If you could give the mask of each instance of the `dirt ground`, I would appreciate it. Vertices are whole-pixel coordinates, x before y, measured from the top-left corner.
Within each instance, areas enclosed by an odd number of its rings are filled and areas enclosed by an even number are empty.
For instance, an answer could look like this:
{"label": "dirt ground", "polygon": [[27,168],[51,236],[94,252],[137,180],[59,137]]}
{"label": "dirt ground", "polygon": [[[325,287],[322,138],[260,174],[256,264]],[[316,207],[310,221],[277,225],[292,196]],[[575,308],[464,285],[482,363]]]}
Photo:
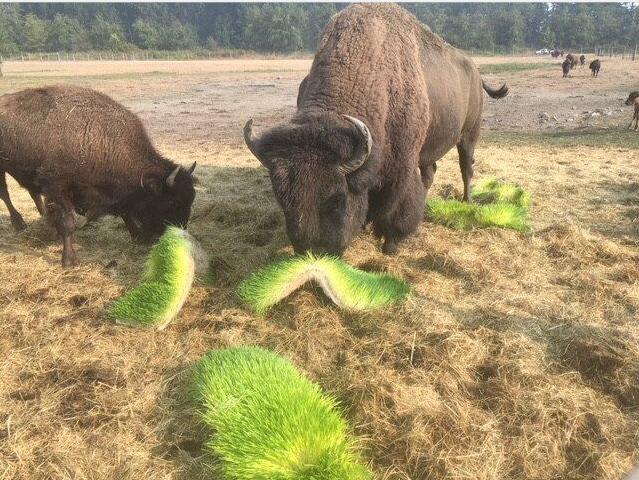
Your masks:
{"label": "dirt ground", "polygon": [[[14,234],[4,207],[0,206],[0,467],[0,479],[209,479],[211,460],[203,446],[207,433],[198,423],[186,394],[189,367],[210,348],[253,343],[281,352],[339,400],[355,432],[363,438],[364,454],[379,479],[544,479],[622,479],[639,460],[639,133],[625,130],[632,114],[622,103],[629,91],[639,89],[639,62],[604,58],[599,78],[591,78],[587,67],[573,69],[571,78],[563,79],[559,60],[535,57],[482,57],[475,60],[486,72],[513,64],[522,67],[484,75],[493,87],[506,81],[512,93],[500,102],[486,98],[483,140],[476,153],[476,178],[495,176],[521,184],[532,196],[532,234],[495,230],[460,232],[425,222],[395,258],[384,256],[369,231],[362,234],[344,256],[348,262],[369,270],[388,271],[409,281],[415,290],[408,304],[383,312],[356,314],[339,311],[314,288],[301,289],[263,318],[250,314],[233,291],[246,274],[289,250],[282,214],[274,201],[268,175],[243,145],[241,127],[251,117],[260,129],[287,118],[294,111],[297,86],[310,67],[310,59],[253,59],[173,62],[19,62],[4,64],[0,94],[55,82],[91,86],[112,96],[138,114],[161,152],[185,166],[197,160],[200,183],[189,228],[212,258],[214,281],[195,286],[178,320],[163,332],[117,327],[103,317],[106,305],[137,282],[148,249],[132,244],[120,220],[106,218],[77,232],[76,246],[83,265],[68,271],[59,267],[61,245],[39,216],[27,193],[10,181],[12,198],[30,226],[24,233]],[[460,193],[461,183],[456,156],[451,152],[440,163],[431,194]]]}

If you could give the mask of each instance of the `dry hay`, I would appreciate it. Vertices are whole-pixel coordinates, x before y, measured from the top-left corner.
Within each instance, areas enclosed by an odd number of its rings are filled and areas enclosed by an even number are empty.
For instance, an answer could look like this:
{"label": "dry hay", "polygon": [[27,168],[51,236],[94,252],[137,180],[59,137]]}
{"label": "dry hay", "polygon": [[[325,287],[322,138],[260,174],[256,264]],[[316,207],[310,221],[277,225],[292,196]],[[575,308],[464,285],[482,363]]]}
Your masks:
{"label": "dry hay", "polygon": [[[367,232],[359,237],[344,259],[359,268],[390,273],[408,281],[416,291],[408,303],[382,312],[346,313],[332,306],[319,290],[300,289],[262,318],[252,315],[235,296],[235,288],[247,274],[281,254],[289,253],[282,214],[274,201],[268,176],[243,148],[218,147],[213,157],[187,141],[164,151],[184,164],[205,161],[190,230],[211,256],[214,282],[193,287],[179,321],[161,332],[116,327],[104,318],[105,306],[137,282],[148,249],[133,245],[120,222],[108,219],[86,227],[76,235],[81,267],[65,272],[58,266],[61,246],[38,219],[28,195],[12,186],[13,196],[31,226],[22,234],[14,235],[4,210],[0,210],[0,313],[0,479],[129,479],[150,478],[207,479],[211,460],[202,449],[206,434],[184,394],[188,368],[212,347],[256,344],[282,353],[343,404],[349,422],[364,439],[366,456],[380,479],[540,479],[619,479],[639,462],[639,424],[637,378],[639,374],[639,235],[637,191],[630,180],[636,173],[636,151],[613,146],[593,147],[483,143],[477,151],[476,176],[495,176],[515,181],[532,194],[532,234],[507,231],[458,232],[426,222],[395,258],[381,255],[378,242]],[[457,193],[461,182],[456,159],[451,154],[440,163],[432,194]]]}

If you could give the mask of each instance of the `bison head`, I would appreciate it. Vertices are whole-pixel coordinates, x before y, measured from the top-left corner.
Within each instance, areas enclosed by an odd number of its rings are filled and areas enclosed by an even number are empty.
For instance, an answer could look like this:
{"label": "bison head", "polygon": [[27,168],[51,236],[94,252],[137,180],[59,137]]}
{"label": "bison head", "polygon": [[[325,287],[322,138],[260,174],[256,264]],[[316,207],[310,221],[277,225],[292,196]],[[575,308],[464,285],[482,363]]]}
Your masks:
{"label": "bison head", "polygon": [[625,105],[629,105],[627,106],[633,105],[636,98],[639,98],[639,91],[635,91],[630,93],[628,98],[625,102]]}
{"label": "bison head", "polygon": [[163,175],[144,174],[140,179],[141,195],[127,210],[123,217],[126,225],[133,239],[145,243],[153,242],[164,232],[166,225],[174,225],[182,228],[186,228],[191,212],[191,208],[195,195],[193,174],[196,164],[195,162],[188,170],[179,166],[175,167],[170,173]]}
{"label": "bison head", "polygon": [[370,186],[374,161],[371,154],[372,140],[368,127],[359,118],[333,113],[327,113],[317,116],[296,119],[291,123],[270,129],[260,136],[254,136],[250,119],[244,128],[245,141],[250,150],[269,171],[275,196],[285,215],[288,236],[296,252],[312,251],[340,255],[365,224],[368,205],[368,190]]}

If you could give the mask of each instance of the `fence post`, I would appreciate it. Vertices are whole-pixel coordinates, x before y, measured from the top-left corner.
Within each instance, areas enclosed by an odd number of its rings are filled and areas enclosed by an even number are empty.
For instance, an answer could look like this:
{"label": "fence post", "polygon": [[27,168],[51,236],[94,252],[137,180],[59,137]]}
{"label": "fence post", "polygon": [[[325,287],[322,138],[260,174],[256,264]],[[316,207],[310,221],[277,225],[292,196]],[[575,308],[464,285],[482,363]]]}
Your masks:
{"label": "fence post", "polygon": [[636,44],[633,52],[632,59],[634,61],[635,61],[637,52],[637,44]]}

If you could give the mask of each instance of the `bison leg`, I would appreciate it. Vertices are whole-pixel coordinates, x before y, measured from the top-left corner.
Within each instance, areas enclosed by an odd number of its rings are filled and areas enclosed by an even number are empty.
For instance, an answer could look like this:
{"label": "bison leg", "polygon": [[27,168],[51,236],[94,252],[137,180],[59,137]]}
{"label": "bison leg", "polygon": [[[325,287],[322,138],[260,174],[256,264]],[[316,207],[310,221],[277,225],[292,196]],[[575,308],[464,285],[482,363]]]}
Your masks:
{"label": "bison leg", "polygon": [[425,191],[425,195],[428,195],[428,192],[433,183],[437,167],[436,163],[433,163],[420,168],[420,172]]}
{"label": "bison leg", "polygon": [[11,201],[8,190],[6,182],[6,177],[4,171],[0,171],[0,197],[4,202],[9,212],[10,218],[11,223],[15,231],[20,231],[24,230],[27,226],[22,217],[20,213],[16,210]]}
{"label": "bison leg", "polygon": [[73,247],[73,234],[76,228],[76,224],[73,205],[65,194],[58,187],[52,188],[45,187],[43,192],[47,199],[47,217],[52,222],[61,238],[63,243],[62,262],[62,267],[69,267],[77,265],[78,261],[76,253]]}
{"label": "bison leg", "polygon": [[398,243],[416,231],[424,216],[424,186],[419,175],[416,174],[408,179],[406,185],[402,187],[396,185],[392,187],[392,191],[402,192],[401,196],[394,201],[390,209],[386,211],[378,217],[373,219],[373,226],[375,235],[384,239],[382,250],[384,254],[391,255],[397,253],[398,249]]}
{"label": "bison leg", "polygon": [[471,183],[474,172],[473,163],[474,165],[474,149],[475,147],[474,142],[463,142],[457,145],[459,161],[464,187],[463,201],[470,202],[470,197]]}
{"label": "bison leg", "polygon": [[53,220],[55,227],[63,242],[62,263],[63,267],[69,267],[77,265],[78,261],[76,253],[73,247],[73,235],[76,225],[75,218],[72,210],[55,204],[53,207]]}
{"label": "bison leg", "polygon": [[46,209],[44,200],[43,196],[39,193],[35,191],[29,189],[29,193],[33,200],[39,213],[42,217],[46,215]]}

